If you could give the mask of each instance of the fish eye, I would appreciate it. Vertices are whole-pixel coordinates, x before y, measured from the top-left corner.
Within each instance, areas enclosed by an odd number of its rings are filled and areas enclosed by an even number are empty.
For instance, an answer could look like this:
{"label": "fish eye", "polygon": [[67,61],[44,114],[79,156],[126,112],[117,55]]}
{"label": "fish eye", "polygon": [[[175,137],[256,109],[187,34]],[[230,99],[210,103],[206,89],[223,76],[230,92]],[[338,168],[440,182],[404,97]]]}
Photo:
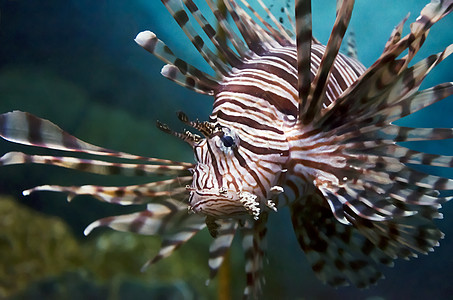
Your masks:
{"label": "fish eye", "polygon": [[232,136],[230,135],[225,135],[221,137],[220,136],[221,142],[222,140],[224,146],[229,148],[235,145],[235,142]]}
{"label": "fish eye", "polygon": [[235,133],[235,132],[226,127],[221,127],[217,136],[216,146],[226,153],[230,153],[233,148],[237,146],[239,142],[239,138]]}

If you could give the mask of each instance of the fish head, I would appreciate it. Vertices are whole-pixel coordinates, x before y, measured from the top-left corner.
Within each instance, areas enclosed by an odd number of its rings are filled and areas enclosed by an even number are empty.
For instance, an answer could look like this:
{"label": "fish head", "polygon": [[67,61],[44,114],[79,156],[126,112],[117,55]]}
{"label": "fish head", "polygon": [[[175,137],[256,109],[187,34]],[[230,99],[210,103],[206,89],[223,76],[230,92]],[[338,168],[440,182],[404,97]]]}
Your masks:
{"label": "fish head", "polygon": [[252,215],[256,220],[264,207],[269,206],[269,196],[271,191],[281,174],[281,170],[266,174],[265,180],[258,177],[264,174],[256,169],[261,158],[257,155],[252,153],[243,147],[240,136],[234,128],[217,125],[213,133],[193,146],[195,157],[197,162],[193,170],[193,180],[190,188],[189,207],[191,211],[219,218],[247,215]]}

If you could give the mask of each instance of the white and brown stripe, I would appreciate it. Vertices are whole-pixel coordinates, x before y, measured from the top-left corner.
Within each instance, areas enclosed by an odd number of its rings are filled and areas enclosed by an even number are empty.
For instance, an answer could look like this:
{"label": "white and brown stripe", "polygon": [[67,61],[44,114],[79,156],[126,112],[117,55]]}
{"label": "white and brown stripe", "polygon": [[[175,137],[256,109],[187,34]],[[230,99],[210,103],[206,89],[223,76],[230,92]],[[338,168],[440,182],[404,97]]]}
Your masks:
{"label": "white and brown stripe", "polygon": [[[187,142],[194,148],[196,164],[139,156],[98,147],[77,139],[50,122],[26,113],[17,111],[0,115],[0,136],[12,142],[54,149],[136,161],[129,163],[67,157],[42,156],[11,152],[0,158],[0,165],[26,163],[49,164],[98,174],[136,176],[163,175],[172,177],[147,184],[116,187],[87,185],[79,187],[40,186],[24,192],[47,190],[67,193],[69,198],[86,193],[103,201],[124,205],[147,204],[146,210],[132,214],[101,219],[87,227],[86,233],[99,226],[107,226],[119,230],[162,236],[164,240],[160,252],[147,265],[167,256],[206,226],[215,239],[210,248],[209,266],[212,278],[217,272],[237,230],[241,232],[246,259],[246,298],[258,298],[264,281],[262,273],[267,217],[270,211],[286,205],[290,208],[294,232],[315,273],[322,281],[335,286],[350,284],[364,288],[382,278],[379,265],[392,265],[395,258],[408,258],[431,251],[443,236],[432,221],[442,216],[437,209],[452,197],[440,197],[440,191],[453,189],[453,180],[423,173],[412,168],[407,164],[453,167],[453,157],[423,153],[405,148],[396,142],[453,138],[453,128],[414,128],[398,126],[391,123],[453,94],[453,83],[445,83],[422,91],[418,90],[426,75],[453,51],[452,46],[409,67],[410,62],[423,44],[432,25],[452,11],[453,0],[434,0],[424,8],[406,36],[402,36],[405,19],[393,31],[380,58],[367,70],[354,58],[340,54],[339,50],[352,13],[354,0],[337,1],[337,15],[327,47],[312,37],[311,2],[303,0],[295,0],[295,34],[290,33],[271,15],[274,27],[256,12],[247,1],[223,0],[234,24],[230,23],[211,0],[206,0],[227,40],[222,39],[193,0],[161,0],[166,8],[213,71],[211,76],[178,58],[153,32],[146,31],[137,35],[136,42],[166,64],[161,72],[164,76],[193,91],[214,96],[213,110],[208,122],[190,121],[184,113],[179,114],[180,120],[199,131],[203,137],[188,132],[178,133],[159,122],[159,128]],[[271,12],[259,1],[265,12]]]}

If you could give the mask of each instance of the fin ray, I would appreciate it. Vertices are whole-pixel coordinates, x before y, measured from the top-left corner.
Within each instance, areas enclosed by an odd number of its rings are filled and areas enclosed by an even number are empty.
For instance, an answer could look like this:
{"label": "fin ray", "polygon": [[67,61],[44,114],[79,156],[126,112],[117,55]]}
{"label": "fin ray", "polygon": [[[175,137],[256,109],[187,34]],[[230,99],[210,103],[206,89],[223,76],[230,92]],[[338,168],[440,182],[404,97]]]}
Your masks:
{"label": "fin ray", "polygon": [[177,162],[169,160],[144,157],[111,150],[93,145],[76,138],[63,130],[58,126],[47,120],[39,118],[29,113],[15,110],[11,112],[5,113],[0,115],[0,135],[3,139],[20,144],[40,147],[57,150],[86,153],[90,154],[116,157],[125,159],[138,160],[168,164],[176,164],[191,167],[193,164]]}
{"label": "fin ray", "polygon": [[79,186],[64,186],[48,185],[38,186],[28,190],[24,191],[25,196],[38,191],[49,191],[67,193],[68,195],[68,200],[72,200],[76,195],[91,195],[99,200],[115,204],[126,205],[145,204],[157,201],[163,198],[180,200],[187,198],[188,194],[184,185],[191,183],[192,177],[188,176],[178,178],[138,185],[125,186],[121,187],[87,185]]}

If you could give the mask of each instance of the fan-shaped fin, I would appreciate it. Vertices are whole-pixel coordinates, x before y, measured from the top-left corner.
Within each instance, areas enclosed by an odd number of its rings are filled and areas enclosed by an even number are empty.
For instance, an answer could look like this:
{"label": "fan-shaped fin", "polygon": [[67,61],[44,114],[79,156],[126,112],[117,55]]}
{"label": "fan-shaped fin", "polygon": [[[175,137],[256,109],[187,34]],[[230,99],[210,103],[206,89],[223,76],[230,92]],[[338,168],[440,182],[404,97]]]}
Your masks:
{"label": "fan-shaped fin", "polygon": [[272,45],[279,45],[271,35],[269,34],[255,22],[252,19],[235,1],[231,0],[225,0],[224,2],[228,10],[228,11],[240,32],[246,43],[249,49],[258,54],[265,52],[269,44]]}
{"label": "fan-shaped fin", "polygon": [[398,258],[405,258],[414,257],[419,253],[426,253],[436,246],[443,235],[430,220],[438,216],[436,209],[428,207],[420,208],[417,215],[406,217],[397,217],[392,220],[385,221],[373,221],[365,219],[355,213],[350,207],[346,207],[345,216],[352,226],[346,226],[336,221],[331,211],[324,202],[323,195],[316,193],[306,197],[300,202],[294,202],[291,207],[291,212],[293,224],[298,241],[311,264],[314,271],[321,280],[335,286],[340,285],[346,285],[350,283],[358,287],[365,287],[375,283],[382,275],[379,270],[379,264],[393,265],[392,260]]}
{"label": "fan-shaped fin", "polygon": [[189,217],[183,222],[178,223],[178,232],[171,234],[164,233],[162,242],[161,247],[157,255],[146,263],[142,268],[142,270],[164,258],[169,256],[197,233],[206,227],[206,225],[200,221],[199,216],[195,215],[189,215]]}
{"label": "fan-shaped fin", "polygon": [[298,91],[300,103],[299,112],[299,117],[302,118],[308,108],[308,97],[310,92],[311,80],[311,73],[312,31],[311,1],[300,0],[296,0],[295,7],[296,38],[297,54],[298,85]]}
{"label": "fan-shaped fin", "polygon": [[391,221],[379,222],[371,222],[361,219],[351,219],[358,230],[376,246],[390,257],[395,258],[397,257],[407,259],[413,257],[417,257],[418,253],[426,254],[433,251],[433,247],[439,246],[439,240],[443,238],[443,233],[432,223],[430,218],[425,218],[420,213],[413,216],[405,218],[399,218]]}
{"label": "fan-shaped fin", "polygon": [[[433,68],[450,55],[453,51],[453,45],[450,45],[442,52],[438,54],[432,55],[425,59],[420,61],[413,66],[401,72],[391,85],[390,83],[386,88],[380,88],[380,90],[373,91],[371,98],[368,94],[366,99],[361,99],[360,103],[365,103],[369,106],[367,108],[363,107],[362,110],[368,109],[369,111],[371,105],[380,109],[386,106],[398,104],[399,101],[404,101],[405,98],[415,92],[419,87],[423,80]],[[362,112],[361,118],[367,117],[370,113],[366,114]]]}
{"label": "fan-shaped fin", "polygon": [[286,16],[291,27],[292,31],[292,32],[288,33],[292,36],[295,36],[296,30],[296,26],[294,18],[291,16],[290,12],[287,7],[284,7],[283,9]]}
{"label": "fan-shaped fin", "polygon": [[[197,216],[187,214],[187,205],[175,200],[167,199],[153,203],[147,204],[146,210],[130,214],[104,218],[91,223],[84,231],[85,235],[90,234],[96,227],[106,226],[119,231],[138,233],[146,235],[153,235],[162,233],[165,230],[175,229],[175,224],[166,224],[171,218],[173,222],[179,219],[183,220],[191,216]],[[202,218],[198,216],[199,219],[203,220]]]}
{"label": "fan-shaped fin", "polygon": [[181,1],[182,0],[161,0],[162,2],[189,39],[208,64],[209,64],[216,73],[217,77],[221,78],[223,76],[228,74],[231,69],[229,66],[222,62],[220,58],[216,54],[212,52],[206,44],[202,37],[200,36],[192,25],[186,12]]}
{"label": "fan-shaped fin", "polygon": [[[217,90],[219,83],[217,79],[203,72],[179,58],[175,56],[173,52],[167,45],[157,38],[155,34],[149,31],[143,31],[138,34],[135,39],[135,42],[149,52],[154,55],[162,61],[177,68],[179,72],[178,77],[172,73],[164,73],[163,75],[168,78],[171,79],[184,86],[188,85],[188,87],[195,86],[204,93],[212,94]],[[187,78],[184,80],[180,79],[181,75]],[[195,84],[190,84],[191,80],[193,80]]]}
{"label": "fan-shaped fin", "polygon": [[58,150],[87,153],[90,154],[116,157],[125,159],[138,160],[168,164],[174,164],[186,166],[190,168],[193,164],[177,162],[169,160],[144,157],[111,150],[93,145],[85,142],[75,137],[64,131],[58,126],[47,120],[39,118],[27,112],[15,111],[6,113],[0,115],[0,136],[6,140],[16,143],[33,146],[41,147]]}
{"label": "fan-shaped fin", "polygon": [[245,59],[250,56],[250,51],[248,47],[244,43],[242,39],[237,35],[232,27],[228,22],[225,15],[219,10],[219,6],[211,0],[206,0],[206,1],[216,18],[221,29],[224,31],[227,38],[231,43],[238,53],[241,58]]}
{"label": "fan-shaped fin", "polygon": [[384,116],[387,122],[392,122],[396,120],[418,111],[428,106],[452,95],[453,93],[453,82],[448,82],[450,83],[445,83],[417,92],[412,95],[401,100],[385,109],[381,110],[378,116],[373,117],[373,121],[366,122],[369,124],[373,122],[373,123],[380,122]]}
{"label": "fan-shaped fin", "polygon": [[140,204],[145,204],[163,199],[171,199],[182,200],[188,196],[185,185],[191,183],[192,177],[188,176],[186,177],[180,177],[173,179],[139,185],[135,185],[118,187],[112,187],[88,185],[78,186],[66,186],[46,185],[40,186],[24,191],[24,195],[28,195],[33,192],[40,191],[50,191],[67,193],[69,201],[78,195],[90,195],[102,201],[123,205]]}
{"label": "fan-shaped fin", "polygon": [[385,52],[387,51],[394,45],[398,42],[400,41],[402,34],[403,28],[405,23],[409,17],[410,14],[408,14],[393,30],[385,46],[384,51]]}
{"label": "fan-shaped fin", "polygon": [[365,160],[371,163],[370,167],[377,166],[375,164],[392,161],[394,164],[396,159],[399,163],[417,164],[428,165],[440,167],[453,167],[453,156],[447,156],[425,153],[413,150],[397,145],[382,145],[371,148],[367,148],[367,155],[361,154],[360,153],[365,150],[358,144],[347,149],[346,148],[346,153],[351,154],[352,157],[356,157],[358,158],[353,158],[347,163],[354,163],[358,159],[360,161]]}
{"label": "fan-shaped fin", "polygon": [[357,231],[351,226],[346,226],[336,221],[331,211],[324,201],[322,195],[314,194],[304,197],[304,201],[298,202],[294,202],[291,206],[291,214],[294,230],[298,241],[317,277],[322,281],[334,286],[349,285],[349,283],[362,288],[376,283],[383,276],[377,267],[376,262],[383,262],[387,264],[391,264],[391,260],[380,250],[372,244],[368,243],[362,236],[357,235]]}
{"label": "fan-shaped fin", "polygon": [[354,59],[358,60],[358,53],[357,48],[354,31],[351,30],[347,38],[346,53],[347,56]]}
{"label": "fan-shaped fin", "polygon": [[189,167],[181,165],[157,165],[145,164],[115,163],[98,160],[86,159],[71,157],[44,156],[38,155],[28,155],[21,152],[9,152],[0,157],[0,165],[7,165],[31,163],[52,165],[92,173],[104,175],[146,176],[157,175],[179,176],[190,175]]}
{"label": "fan-shaped fin", "polygon": [[354,4],[354,0],[344,0],[342,2],[330,36],[318,70],[311,84],[310,92],[308,96],[308,108],[303,117],[302,121],[307,124],[320,117],[321,110],[324,99],[329,77],[336,58],[339,52],[340,47],[351,17]]}
{"label": "fan-shaped fin", "polygon": [[265,238],[267,230],[266,226],[268,214],[265,212],[260,214],[259,219],[254,222],[248,220],[241,229],[242,237],[242,244],[245,254],[246,263],[245,268],[247,281],[247,285],[244,291],[244,298],[257,298],[261,293],[262,287],[264,283],[264,279],[262,271],[263,265],[263,259],[266,247]]}
{"label": "fan-shaped fin", "polygon": [[354,143],[360,141],[374,141],[378,144],[392,144],[396,142],[431,140],[440,140],[453,138],[453,129],[447,128],[421,128],[392,125],[388,125],[382,128],[372,125],[371,126],[367,126],[347,134],[340,135],[342,139],[341,144],[345,145],[349,143]]}
{"label": "fan-shaped fin", "polygon": [[[430,27],[436,22],[442,18],[452,10],[452,1],[433,1],[424,8],[415,22],[411,24],[411,32],[392,46],[388,48],[374,64],[363,74],[359,78],[354,85],[350,86],[336,102],[320,121],[325,129],[330,129],[346,123],[357,117],[360,111],[371,111],[376,99],[382,100],[386,98],[376,98],[377,95],[386,95],[383,93],[386,89],[393,88],[399,89],[407,87],[394,84],[400,74],[406,70],[407,65],[418,50],[423,42]],[[400,59],[396,59],[403,51],[410,48],[410,54]],[[440,57],[440,61],[451,50],[449,46]],[[415,82],[408,81],[411,88],[416,88]],[[407,73],[409,79],[413,71],[407,71]],[[351,116],[345,119],[344,116]]]}
{"label": "fan-shaped fin", "polygon": [[205,227],[204,218],[195,214],[188,214],[187,209],[187,205],[179,201],[170,199],[167,199],[148,204],[146,210],[131,214],[104,218],[92,223],[86,228],[84,233],[87,235],[94,229],[101,226],[107,226],[116,230],[137,233],[145,235],[155,235],[157,234],[163,238],[161,248],[156,256],[145,264],[142,269],[143,270],[148,266],[169,255]]}
{"label": "fan-shaped fin", "polygon": [[186,88],[194,91],[201,94],[211,95],[212,96],[215,92],[217,87],[206,86],[204,81],[199,79],[201,78],[196,75],[192,75],[188,73],[184,74],[181,72],[179,68],[174,65],[168,64],[161,69],[161,74],[168,79]]}
{"label": "fan-shaped fin", "polygon": [[208,265],[209,263],[210,274],[209,278],[211,279],[215,277],[218,271],[224,260],[226,254],[228,250],[229,250],[238,226],[238,220],[228,220],[218,219],[214,222],[216,222],[217,226],[215,238],[211,244],[209,250],[209,258]]}
{"label": "fan-shaped fin", "polygon": [[236,66],[240,64],[241,58],[237,56],[237,54],[233,52],[228,45],[220,40],[216,31],[210,23],[206,19],[203,14],[192,0],[184,0],[184,3],[190,12],[194,17],[200,26],[216,48],[218,52],[222,55],[231,66]]}
{"label": "fan-shaped fin", "polygon": [[267,29],[270,33],[280,45],[285,46],[292,45],[293,41],[281,24],[277,21],[275,17],[270,11],[264,4],[261,0],[257,0],[261,6],[272,20],[277,27],[278,31],[275,29],[257,13],[249,3],[244,0],[240,0],[255,16]]}

